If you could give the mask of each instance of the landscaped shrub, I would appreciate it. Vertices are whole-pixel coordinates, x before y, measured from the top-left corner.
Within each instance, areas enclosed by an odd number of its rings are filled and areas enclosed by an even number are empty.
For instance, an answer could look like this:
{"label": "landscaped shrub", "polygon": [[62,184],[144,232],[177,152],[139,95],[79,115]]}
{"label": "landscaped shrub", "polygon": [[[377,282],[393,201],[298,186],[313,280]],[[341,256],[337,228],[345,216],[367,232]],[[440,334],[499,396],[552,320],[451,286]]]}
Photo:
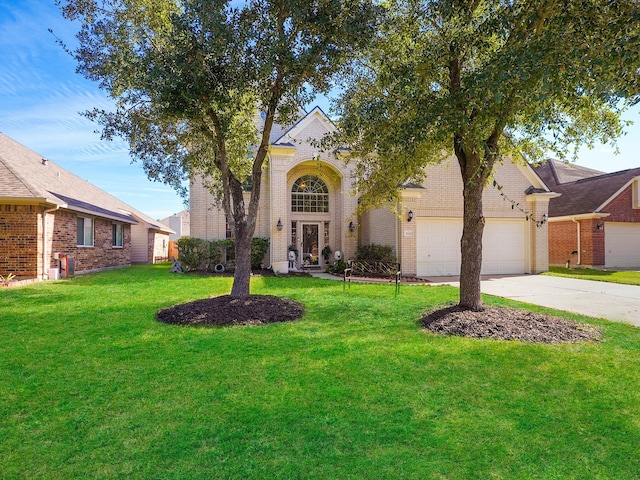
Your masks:
{"label": "landscaped shrub", "polygon": [[257,269],[261,268],[262,263],[265,256],[267,252],[269,245],[269,239],[260,237],[253,237],[251,244],[251,266],[253,269]]}
{"label": "landscaped shrub", "polygon": [[234,248],[234,244],[233,240],[227,239],[216,239],[210,241],[209,268],[212,269],[217,265],[221,264],[223,265],[233,258]]}
{"label": "landscaped shrub", "polygon": [[335,263],[335,264],[327,266],[325,271],[328,273],[343,274],[348,265],[345,261],[339,261]]}
{"label": "landscaped shrub", "polygon": [[178,239],[177,243],[179,259],[182,264],[182,268],[186,271],[205,270],[209,267],[210,250],[210,246],[208,241],[202,239],[187,237]]}
{"label": "landscaped shrub", "polygon": [[[220,264],[228,266],[231,261],[235,259],[235,243],[233,239],[216,239],[209,241],[202,239],[186,237],[178,240],[177,243],[180,260],[185,271],[197,271],[214,270],[215,266]],[[254,269],[260,269],[269,246],[269,238],[253,237],[251,245],[251,267]]]}
{"label": "landscaped shrub", "polygon": [[356,253],[356,260],[380,261],[387,262],[397,262],[396,256],[393,253],[392,247],[387,245],[380,245],[371,243],[373,244],[359,246]]}

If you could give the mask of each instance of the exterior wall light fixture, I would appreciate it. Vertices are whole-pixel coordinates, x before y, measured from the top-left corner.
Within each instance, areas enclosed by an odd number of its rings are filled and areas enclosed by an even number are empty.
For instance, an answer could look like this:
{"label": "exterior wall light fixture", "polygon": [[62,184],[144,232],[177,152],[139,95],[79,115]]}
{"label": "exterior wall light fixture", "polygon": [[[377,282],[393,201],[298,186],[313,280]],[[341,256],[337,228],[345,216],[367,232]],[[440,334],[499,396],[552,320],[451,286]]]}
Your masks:
{"label": "exterior wall light fixture", "polygon": [[414,216],[414,212],[411,210],[409,210],[407,216],[407,221],[410,222],[411,222]]}
{"label": "exterior wall light fixture", "polygon": [[283,225],[280,218],[279,218],[277,223],[276,226],[277,230],[280,231],[283,229]]}
{"label": "exterior wall light fixture", "polygon": [[350,232],[354,232],[355,230],[355,226],[352,220],[351,222],[350,222],[348,227]]}

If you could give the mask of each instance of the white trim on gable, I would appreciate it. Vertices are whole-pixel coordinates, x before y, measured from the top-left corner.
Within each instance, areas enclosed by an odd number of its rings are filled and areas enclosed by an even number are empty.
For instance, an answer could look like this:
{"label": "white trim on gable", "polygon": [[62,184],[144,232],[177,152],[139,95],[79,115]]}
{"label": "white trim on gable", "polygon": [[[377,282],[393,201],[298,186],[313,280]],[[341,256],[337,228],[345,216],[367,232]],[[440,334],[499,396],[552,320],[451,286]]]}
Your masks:
{"label": "white trim on gable", "polygon": [[513,162],[516,167],[520,169],[520,170],[527,179],[535,188],[539,188],[543,189],[548,192],[552,192],[551,191],[542,180],[535,171],[528,163],[522,164],[519,162]]}
{"label": "white trim on gable", "polygon": [[282,143],[289,143],[297,136],[315,119],[319,119],[328,131],[332,133],[336,131],[337,129],[335,125],[323,111],[320,107],[316,106],[304,117],[297,122],[286,132],[271,145],[277,146]]}
{"label": "white trim on gable", "polygon": [[532,202],[540,200],[545,200],[549,201],[551,199],[556,198],[561,196],[563,194],[548,191],[544,193],[532,193],[527,195],[525,199],[529,202]]}

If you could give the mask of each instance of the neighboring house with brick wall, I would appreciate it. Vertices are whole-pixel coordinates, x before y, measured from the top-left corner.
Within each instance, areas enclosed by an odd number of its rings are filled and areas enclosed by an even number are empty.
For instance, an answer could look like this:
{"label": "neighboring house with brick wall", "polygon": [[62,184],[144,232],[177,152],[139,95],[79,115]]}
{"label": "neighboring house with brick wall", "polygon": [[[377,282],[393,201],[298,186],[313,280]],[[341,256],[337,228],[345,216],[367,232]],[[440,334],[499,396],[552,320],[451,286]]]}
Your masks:
{"label": "neighboring house with brick wall", "polygon": [[168,238],[172,230],[8,137],[0,132],[0,275],[11,273],[20,276],[47,279],[50,269],[60,266],[59,254],[73,258],[76,273],[80,273],[127,266],[137,262],[144,263],[167,259]]}
{"label": "neighboring house with brick wall", "polygon": [[640,167],[612,173],[606,173],[553,160],[548,160],[536,167],[536,171],[549,187],[562,195],[551,200],[549,212],[549,260],[551,265],[573,265],[617,269],[640,268]]}
{"label": "neighboring house with brick wall", "polygon": [[[336,251],[340,251],[345,259],[353,258],[358,245],[373,243],[391,245],[400,262],[403,274],[425,276],[458,275],[460,267],[460,245],[463,205],[461,174],[455,160],[427,168],[425,182],[420,185],[408,185],[402,189],[401,202],[396,207],[370,211],[359,217],[356,212],[358,200],[354,192],[353,165],[315,149],[312,140],[335,131],[336,127],[318,107],[307,113],[303,112],[298,122],[285,131],[279,125],[272,134],[269,160],[262,177],[260,206],[255,235],[270,238],[270,249],[266,263],[287,262],[289,245],[295,245],[298,251],[298,268],[302,263],[320,268],[324,267],[323,248],[328,245],[333,252],[330,262],[334,260]],[[501,191],[491,185],[487,186],[484,196],[484,210],[487,221],[484,235],[483,274],[514,274],[543,272],[548,269],[547,238],[547,223],[536,227],[536,221],[526,221],[527,213],[540,221],[548,212],[549,200],[555,196],[528,165],[506,161],[496,167],[495,179],[503,187]],[[202,178],[193,177],[190,186],[190,205],[191,237],[207,239],[227,238],[232,234],[225,215],[205,186]],[[512,208],[512,201],[518,203],[520,208]]]}

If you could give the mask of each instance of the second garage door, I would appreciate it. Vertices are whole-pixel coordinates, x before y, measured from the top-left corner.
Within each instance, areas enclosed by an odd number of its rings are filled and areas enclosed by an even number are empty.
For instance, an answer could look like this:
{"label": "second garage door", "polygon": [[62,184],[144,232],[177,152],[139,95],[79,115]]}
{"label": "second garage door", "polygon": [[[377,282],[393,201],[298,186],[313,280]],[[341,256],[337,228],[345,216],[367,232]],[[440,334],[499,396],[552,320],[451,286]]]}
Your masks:
{"label": "second garage door", "polygon": [[[418,219],[417,230],[417,275],[422,276],[438,276],[459,275],[460,269],[460,240],[462,233],[462,221],[458,219]],[[492,220],[488,219],[485,225],[483,240],[483,257],[482,274],[521,274],[527,272],[526,259],[527,246],[526,235],[526,222],[519,220]]]}
{"label": "second garage door", "polygon": [[605,266],[608,268],[640,268],[640,225],[631,223],[613,222],[607,222],[605,225]]}

